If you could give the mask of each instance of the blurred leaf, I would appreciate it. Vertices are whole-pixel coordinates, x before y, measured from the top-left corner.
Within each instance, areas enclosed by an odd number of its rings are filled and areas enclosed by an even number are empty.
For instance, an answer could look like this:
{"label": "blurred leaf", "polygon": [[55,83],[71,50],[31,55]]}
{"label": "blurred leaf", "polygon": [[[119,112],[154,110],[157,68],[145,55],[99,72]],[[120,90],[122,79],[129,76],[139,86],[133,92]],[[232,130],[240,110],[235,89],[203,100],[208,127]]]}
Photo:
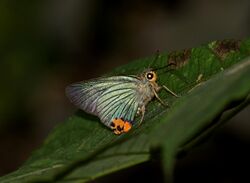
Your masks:
{"label": "blurred leaf", "polygon": [[[124,168],[138,164],[149,160],[152,154],[151,150],[161,150],[163,157],[162,159],[168,181],[172,179],[172,172],[174,168],[175,156],[181,150],[185,150],[192,147],[192,142],[196,142],[201,135],[207,133],[208,127],[216,126],[216,121],[221,122],[220,116],[228,107],[233,101],[239,101],[241,104],[250,92],[250,60],[245,58],[250,55],[250,40],[242,41],[218,41],[196,48],[160,55],[159,61],[153,62],[155,57],[148,58],[136,61],[116,69],[109,75],[120,74],[132,74],[139,73],[153,63],[153,67],[156,68],[172,63],[171,69],[168,73],[163,70],[158,70],[159,84],[165,84],[182,97],[176,99],[163,91],[160,92],[160,97],[168,102],[171,107],[167,108],[162,107],[156,100],[152,101],[147,107],[147,111],[144,122],[140,127],[135,126],[130,133],[119,136],[114,135],[111,131],[102,125],[97,118],[80,111],[56,128],[49,136],[41,148],[35,152],[23,166],[18,170],[1,178],[1,182],[53,181],[58,180],[67,182],[88,181],[106,174],[114,172]],[[225,68],[232,66],[229,70]],[[238,106],[230,106],[234,108]]]}

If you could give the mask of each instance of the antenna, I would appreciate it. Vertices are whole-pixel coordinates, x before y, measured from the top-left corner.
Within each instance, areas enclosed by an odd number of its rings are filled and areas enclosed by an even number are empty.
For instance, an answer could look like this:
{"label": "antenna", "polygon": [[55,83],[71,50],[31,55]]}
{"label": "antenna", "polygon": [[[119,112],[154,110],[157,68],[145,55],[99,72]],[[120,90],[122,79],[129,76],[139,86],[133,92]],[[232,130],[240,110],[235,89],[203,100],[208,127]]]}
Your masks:
{"label": "antenna", "polygon": [[156,51],[154,60],[149,64],[148,68],[151,68],[159,58],[160,57],[159,50],[158,48]]}
{"label": "antenna", "polygon": [[[174,63],[170,63],[165,66],[159,67],[152,70],[153,71],[161,70],[167,68],[172,65],[176,65]],[[171,70],[171,69],[170,68],[170,70]]]}

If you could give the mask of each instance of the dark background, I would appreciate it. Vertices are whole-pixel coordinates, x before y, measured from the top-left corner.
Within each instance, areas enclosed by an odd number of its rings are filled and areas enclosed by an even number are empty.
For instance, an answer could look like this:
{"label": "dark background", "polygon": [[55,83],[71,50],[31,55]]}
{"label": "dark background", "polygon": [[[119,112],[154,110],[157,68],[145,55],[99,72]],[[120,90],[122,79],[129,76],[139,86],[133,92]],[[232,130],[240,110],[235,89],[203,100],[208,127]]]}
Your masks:
{"label": "dark background", "polygon": [[[0,146],[0,175],[6,174],[18,168],[30,155],[33,150],[38,148],[55,125],[63,121],[75,111],[74,107],[69,103],[64,94],[64,87],[72,82],[99,76],[111,70],[115,67],[129,62],[129,61],[154,54],[156,50],[171,51],[198,46],[209,41],[229,38],[242,39],[250,36],[250,1],[246,0],[239,1],[233,0],[186,0],[146,0],[122,1],[108,0],[56,0],[34,1],[0,0]],[[249,106],[222,129],[207,143],[196,149],[178,162],[176,173],[177,181],[188,180],[198,180],[202,177],[207,177],[207,181],[232,182],[239,180],[248,174],[244,166],[249,166],[249,150],[250,136],[249,113]],[[122,171],[111,178],[127,181],[125,175],[139,175],[150,178],[160,176],[157,172],[161,169],[154,162],[138,166],[126,172]]]}

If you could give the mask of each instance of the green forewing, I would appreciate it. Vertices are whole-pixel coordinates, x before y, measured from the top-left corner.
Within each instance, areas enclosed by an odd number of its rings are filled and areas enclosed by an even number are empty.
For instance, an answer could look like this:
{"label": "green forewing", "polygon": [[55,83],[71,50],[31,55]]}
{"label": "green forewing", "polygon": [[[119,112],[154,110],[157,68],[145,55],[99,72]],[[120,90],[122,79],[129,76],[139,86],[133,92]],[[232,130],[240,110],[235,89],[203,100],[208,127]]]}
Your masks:
{"label": "green forewing", "polygon": [[104,77],[78,83],[73,84],[66,88],[66,93],[69,98],[71,102],[84,111],[94,115],[98,116],[101,120],[106,126],[110,127],[110,124],[114,118],[122,118],[128,121],[133,121],[138,108],[139,100],[137,87],[140,80],[134,76],[114,76],[112,77]]}

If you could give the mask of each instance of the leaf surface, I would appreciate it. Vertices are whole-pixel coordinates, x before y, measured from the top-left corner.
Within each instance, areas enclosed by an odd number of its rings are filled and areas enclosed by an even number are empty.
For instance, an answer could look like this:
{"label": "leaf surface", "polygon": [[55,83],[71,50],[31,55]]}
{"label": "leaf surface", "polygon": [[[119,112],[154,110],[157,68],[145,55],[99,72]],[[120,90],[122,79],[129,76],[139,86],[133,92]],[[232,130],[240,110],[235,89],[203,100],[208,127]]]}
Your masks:
{"label": "leaf surface", "polygon": [[159,84],[167,86],[181,97],[175,98],[166,92],[162,91],[159,94],[162,99],[169,104],[170,108],[165,108],[156,100],[151,101],[147,107],[147,111],[142,126],[134,126],[130,133],[119,136],[114,135],[110,130],[100,123],[98,118],[79,111],[73,116],[55,128],[47,138],[41,148],[34,152],[24,165],[14,172],[1,178],[0,182],[10,182],[53,181],[58,180],[68,182],[89,181],[104,175],[150,160],[152,154],[151,149],[161,149],[163,156],[162,160],[165,173],[169,180],[172,179],[172,173],[174,168],[175,156],[181,150],[186,150],[187,144],[191,144],[198,137],[206,133],[208,129],[220,123],[224,113],[234,101],[238,104],[231,106],[231,110],[239,107],[242,103],[247,104],[246,99],[250,91],[250,60],[248,56],[250,55],[250,40],[240,41],[228,40],[230,41],[216,41],[196,48],[174,52],[167,54],[161,54],[158,59],[154,61],[155,56],[148,58],[138,60],[114,70],[113,72],[106,75],[128,74],[138,74],[147,68],[152,63],[151,67],[158,68],[171,64],[167,73],[165,69],[158,70]]}

